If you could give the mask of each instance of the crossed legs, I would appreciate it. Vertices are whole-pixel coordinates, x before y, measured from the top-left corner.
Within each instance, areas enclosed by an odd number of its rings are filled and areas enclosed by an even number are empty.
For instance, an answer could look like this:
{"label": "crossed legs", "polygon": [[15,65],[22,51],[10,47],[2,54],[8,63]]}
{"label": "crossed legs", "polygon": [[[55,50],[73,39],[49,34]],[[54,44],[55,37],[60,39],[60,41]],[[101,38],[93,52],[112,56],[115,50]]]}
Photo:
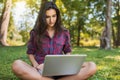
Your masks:
{"label": "crossed legs", "polygon": [[[12,69],[15,75],[21,79],[24,80],[54,80],[54,79],[46,77],[41,76],[37,71],[37,70],[28,64],[20,60],[17,60],[13,63],[12,68]],[[83,67],[78,74],[64,77],[57,80],[84,80],[90,77],[95,74],[96,70],[96,65],[92,62],[85,62],[83,65]]]}
{"label": "crossed legs", "polygon": [[85,80],[89,78],[90,77],[95,74],[97,69],[96,68],[96,64],[93,62],[85,62],[82,67],[82,68],[78,74],[70,76],[68,76],[58,79],[59,80]]}
{"label": "crossed legs", "polygon": [[44,77],[39,74],[35,68],[26,63],[21,60],[17,60],[13,63],[12,68],[12,70],[14,74],[18,77],[23,80],[54,80],[52,78]]}

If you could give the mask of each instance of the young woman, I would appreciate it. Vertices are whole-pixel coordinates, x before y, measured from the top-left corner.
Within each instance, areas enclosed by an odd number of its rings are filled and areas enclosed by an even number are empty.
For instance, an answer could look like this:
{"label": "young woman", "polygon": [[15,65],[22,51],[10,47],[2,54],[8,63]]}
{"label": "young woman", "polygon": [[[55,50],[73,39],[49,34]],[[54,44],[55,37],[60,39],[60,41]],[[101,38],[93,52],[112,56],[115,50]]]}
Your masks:
{"label": "young woman", "polygon": [[44,65],[44,60],[45,56],[50,54],[53,55],[61,55],[63,54],[70,55],[71,51],[70,39],[70,35],[67,29],[64,28],[61,22],[60,12],[57,7],[53,2],[47,2],[43,5],[45,6],[42,6],[38,15],[38,17],[34,27],[31,31],[30,34],[30,39],[28,43],[28,46],[27,53],[31,63],[32,63],[32,66],[28,64],[21,60],[17,60],[13,63],[12,68],[13,71],[16,76],[24,80],[55,80],[53,79],[62,80],[84,80],[88,78],[94,74],[95,74],[96,70],[96,65],[92,62],[85,62],[83,65],[83,67],[78,74],[69,76],[60,77],[55,77],[51,78],[49,77],[45,77],[41,76],[38,70],[42,69]]}

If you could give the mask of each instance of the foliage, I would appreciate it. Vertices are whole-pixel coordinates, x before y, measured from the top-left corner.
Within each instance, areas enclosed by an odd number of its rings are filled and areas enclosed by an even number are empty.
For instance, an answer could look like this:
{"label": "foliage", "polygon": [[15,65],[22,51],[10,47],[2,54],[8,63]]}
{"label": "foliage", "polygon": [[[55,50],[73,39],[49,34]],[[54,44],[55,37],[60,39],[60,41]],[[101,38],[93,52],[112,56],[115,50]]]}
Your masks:
{"label": "foliage", "polygon": [[22,38],[22,37],[18,32],[15,26],[14,25],[13,15],[12,17],[11,15],[10,20],[11,20],[9,24],[7,37],[7,41],[9,45],[15,45],[13,46],[18,45],[23,45]]}
{"label": "foliage", "polygon": [[[104,0],[48,0],[51,1],[56,1],[56,3],[59,8],[61,13],[62,21],[64,25],[67,29],[69,29],[71,37],[72,44],[76,45],[78,37],[79,34],[80,36],[80,40],[92,39],[97,39],[97,40],[101,39],[99,38],[103,29],[105,26],[105,21],[106,3],[105,5],[106,1]],[[28,38],[29,37],[28,34],[32,27],[35,22],[39,9],[41,5],[42,1],[46,1],[44,0],[12,0],[13,3],[11,13],[14,15],[10,15],[14,18],[16,18],[16,15],[19,13],[14,10],[14,8],[17,6],[14,4],[24,1],[26,5],[25,6],[26,11],[22,13],[19,19],[18,25],[15,25],[15,19],[11,20],[13,19],[11,17],[10,23],[12,23],[13,24],[9,26],[10,28],[16,27],[17,30],[16,30],[18,34],[20,32],[21,39],[26,42]],[[117,14],[117,9],[119,9],[119,6],[118,8],[117,3],[120,3],[118,0],[112,0],[113,4],[112,9],[112,23],[114,31],[114,35],[113,37],[117,38],[117,26],[119,21],[117,21],[119,16]],[[5,1],[6,0],[0,0],[0,14],[1,16],[3,6]],[[8,41],[10,41],[12,40],[9,40],[11,35],[11,32],[9,32],[10,30],[7,32],[10,33],[9,35],[8,33]],[[27,37],[24,35],[22,34],[26,34],[28,37]],[[17,33],[13,31],[14,35],[15,34]],[[79,30],[78,29],[80,27],[82,28]],[[77,31],[81,31],[79,32]],[[82,41],[78,41],[80,42]],[[14,14],[15,13],[17,14]],[[25,32],[26,31],[28,32]]]}
{"label": "foliage", "polygon": [[2,14],[3,8],[3,4],[1,2],[0,4],[0,17]]}
{"label": "foliage", "polygon": [[[97,1],[93,0],[89,1],[85,0],[86,1],[78,0],[71,0],[73,1],[69,0],[65,1],[66,0],[57,0],[56,2],[59,7],[60,4],[60,9],[62,13],[62,18],[65,25],[70,31],[71,35],[71,39],[74,44],[76,43],[78,35],[80,35],[80,39],[83,38],[85,39],[88,38],[88,37],[85,36],[87,35],[90,37],[89,38],[97,38],[98,40],[98,36],[99,37],[101,33],[102,27],[104,27],[103,22],[104,24],[105,16],[104,18],[105,13],[104,15],[105,9],[105,5],[104,1],[99,1],[101,0]],[[80,30],[80,32],[78,32],[79,28],[80,27],[81,27]]]}
{"label": "foliage", "polygon": [[29,32],[28,32],[25,30],[21,30],[20,33],[22,36],[22,38],[23,42],[27,42],[29,39]]}
{"label": "foliage", "polygon": [[[109,51],[107,50],[103,50],[99,49],[96,47],[73,47],[73,54],[87,54],[86,62],[87,61],[94,61],[97,65],[97,72],[94,76],[87,80],[120,80],[120,64],[119,66],[120,60],[120,48],[113,49]],[[11,66],[14,60],[19,59],[21,59],[29,63],[29,61],[26,54],[26,46],[16,46],[14,47],[0,47],[0,60],[1,58],[0,63],[0,80],[19,80],[12,72],[11,70]]]}

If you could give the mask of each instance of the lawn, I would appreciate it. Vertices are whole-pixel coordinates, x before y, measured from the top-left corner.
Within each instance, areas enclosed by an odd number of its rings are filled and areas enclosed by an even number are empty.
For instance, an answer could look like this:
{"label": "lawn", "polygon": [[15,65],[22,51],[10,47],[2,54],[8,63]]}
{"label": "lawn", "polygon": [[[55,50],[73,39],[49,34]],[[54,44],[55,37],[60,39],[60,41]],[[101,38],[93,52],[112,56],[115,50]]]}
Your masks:
{"label": "lawn", "polygon": [[[73,47],[73,54],[87,54],[86,62],[87,61],[94,61],[97,65],[97,72],[94,76],[89,79],[90,80],[120,80],[120,48],[109,50],[102,50],[98,48],[94,47]],[[29,61],[26,54],[26,46],[19,46],[15,47],[17,46],[11,47],[1,47],[0,45],[0,80],[20,80],[12,73],[11,68],[12,62],[17,59],[21,59],[27,62],[29,62]]]}

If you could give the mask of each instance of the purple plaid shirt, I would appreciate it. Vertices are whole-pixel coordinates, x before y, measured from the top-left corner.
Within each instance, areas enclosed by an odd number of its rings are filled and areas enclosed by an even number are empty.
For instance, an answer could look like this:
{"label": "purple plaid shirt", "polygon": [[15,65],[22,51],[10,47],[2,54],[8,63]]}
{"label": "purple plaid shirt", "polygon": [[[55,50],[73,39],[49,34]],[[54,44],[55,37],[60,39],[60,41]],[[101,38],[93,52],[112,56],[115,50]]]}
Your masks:
{"label": "purple plaid shirt", "polygon": [[42,42],[41,46],[42,52],[40,49],[38,52],[35,40],[36,35],[34,31],[32,30],[30,33],[30,41],[29,39],[28,44],[27,49],[28,47],[27,52],[27,54],[33,54],[35,57],[36,61],[40,64],[44,62],[44,59],[46,55],[62,55],[64,53],[65,54],[71,52],[70,38],[70,34],[69,34],[68,30],[64,30],[63,32],[59,34],[56,34],[52,37],[54,38],[50,38],[46,30],[45,36],[42,38]]}

